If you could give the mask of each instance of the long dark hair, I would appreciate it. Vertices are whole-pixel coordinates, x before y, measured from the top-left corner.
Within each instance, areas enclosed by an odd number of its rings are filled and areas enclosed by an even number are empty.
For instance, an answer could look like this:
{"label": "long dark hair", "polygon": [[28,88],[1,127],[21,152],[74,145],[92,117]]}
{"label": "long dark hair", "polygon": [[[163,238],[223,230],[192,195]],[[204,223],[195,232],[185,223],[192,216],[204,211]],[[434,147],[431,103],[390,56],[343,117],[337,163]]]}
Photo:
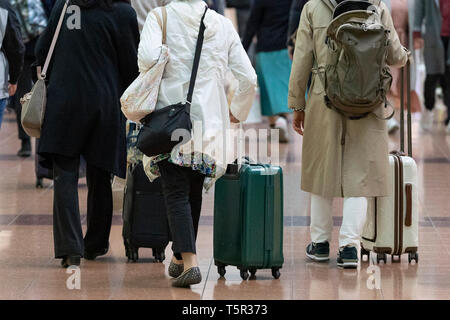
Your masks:
{"label": "long dark hair", "polygon": [[90,8],[96,6],[98,6],[102,8],[102,9],[109,10],[113,9],[113,4],[116,2],[121,2],[130,3],[130,0],[70,0],[71,4],[76,5],[82,8]]}

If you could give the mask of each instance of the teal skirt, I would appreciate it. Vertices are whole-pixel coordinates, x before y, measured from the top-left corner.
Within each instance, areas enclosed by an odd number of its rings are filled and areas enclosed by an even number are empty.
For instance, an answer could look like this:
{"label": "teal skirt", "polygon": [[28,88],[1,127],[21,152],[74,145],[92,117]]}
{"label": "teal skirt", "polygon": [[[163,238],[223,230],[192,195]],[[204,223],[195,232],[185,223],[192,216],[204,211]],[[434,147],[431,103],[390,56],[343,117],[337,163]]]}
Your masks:
{"label": "teal skirt", "polygon": [[258,77],[258,83],[260,88],[261,100],[261,111],[263,116],[271,116],[283,113],[291,112],[287,105],[289,81],[292,63],[288,55],[288,49],[269,52],[259,52],[256,56],[256,70]]}

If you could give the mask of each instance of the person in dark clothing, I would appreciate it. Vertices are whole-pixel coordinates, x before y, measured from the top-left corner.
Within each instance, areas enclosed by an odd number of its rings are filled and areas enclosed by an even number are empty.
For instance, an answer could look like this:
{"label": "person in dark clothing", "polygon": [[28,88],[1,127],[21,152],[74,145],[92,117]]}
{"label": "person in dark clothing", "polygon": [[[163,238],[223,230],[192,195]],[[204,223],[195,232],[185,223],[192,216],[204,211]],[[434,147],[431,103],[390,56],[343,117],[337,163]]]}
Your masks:
{"label": "person in dark clothing", "polygon": [[207,4],[209,8],[213,10],[222,15],[224,15],[225,7],[225,0],[204,0]]}
{"label": "person in dark clothing", "polygon": [[23,66],[24,55],[25,49],[22,40],[20,29],[20,25],[13,9],[7,0],[0,0],[0,54],[0,128],[1,126],[3,117],[3,113],[8,103],[10,97],[15,94],[17,87],[17,82]]}
{"label": "person in dark clothing", "polygon": [[44,7],[45,12],[48,17],[50,17],[51,13],[52,10],[56,2],[56,0],[41,0]]}
{"label": "person in dark clothing", "polygon": [[423,130],[428,131],[433,128],[433,112],[436,100],[436,90],[437,84],[440,84],[443,92],[444,103],[447,108],[447,118],[445,122],[447,134],[450,134],[450,0],[444,0],[429,1],[421,0],[416,0],[414,10],[414,22],[413,35],[416,48],[424,48],[424,56],[427,74],[424,87],[424,99],[425,109],[422,113],[421,126]]}
{"label": "person in dark clothing", "polygon": [[228,8],[235,8],[236,10],[238,28],[238,32],[241,38],[242,36],[243,38],[245,31],[246,26],[250,15],[251,1],[252,0],[226,0],[226,4]]}
{"label": "person in dark clothing", "polygon": [[[80,263],[80,258],[93,259],[108,252],[113,205],[112,205],[111,174],[124,178],[126,173],[126,152],[125,119],[121,111],[120,97],[124,91],[138,75],[137,54],[139,39],[139,32],[136,14],[129,4],[124,1],[92,0],[71,0],[72,4],[78,5],[81,9],[81,29],[68,29],[64,20],[48,73],[48,93],[47,106],[38,151],[44,158],[52,161],[54,177],[54,233],[55,257],[62,259],[63,267]],[[82,154],[87,163],[88,206],[87,211],[87,231],[83,242],[77,192],[79,160]],[[58,0],[52,12],[47,28],[38,41],[36,48],[37,62],[42,65],[47,55],[65,0]]]}
{"label": "person in dark clothing", "polygon": [[303,10],[303,8],[308,1],[309,0],[293,0],[290,11],[289,19],[288,34],[288,42],[287,42],[289,54],[292,60],[293,55],[295,46],[295,43],[294,43],[297,30],[299,25],[301,14]]}
{"label": "person in dark clothing", "polygon": [[21,141],[21,147],[17,154],[19,157],[27,157],[31,156],[31,142],[30,138],[24,130],[21,123],[21,110],[22,108],[20,100],[24,95],[31,91],[33,85],[32,66],[36,59],[34,53],[36,43],[39,36],[43,31],[47,25],[47,18],[44,7],[41,0],[8,0],[14,9],[20,23],[22,38],[25,45],[25,53],[23,69],[18,81],[17,91],[14,97],[13,104],[17,117],[18,136]]}
{"label": "person in dark clothing", "polygon": [[245,34],[242,41],[245,50],[248,50],[255,35],[257,36],[256,59],[256,69],[261,97],[261,111],[263,116],[268,116],[271,128],[279,130],[280,143],[288,142],[288,129],[286,117],[290,110],[288,107],[287,102],[289,79],[292,64],[288,54],[286,40],[288,36],[288,30],[289,14],[291,6],[293,0],[280,0],[276,1],[268,0],[254,0],[251,6],[251,11]]}

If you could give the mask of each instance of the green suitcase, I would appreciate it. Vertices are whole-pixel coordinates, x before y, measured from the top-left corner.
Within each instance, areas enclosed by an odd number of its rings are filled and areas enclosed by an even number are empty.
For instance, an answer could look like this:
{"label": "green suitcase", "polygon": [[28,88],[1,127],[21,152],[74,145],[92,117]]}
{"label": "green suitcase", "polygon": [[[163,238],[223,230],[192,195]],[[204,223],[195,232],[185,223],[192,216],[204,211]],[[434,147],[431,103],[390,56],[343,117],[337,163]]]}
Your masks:
{"label": "green suitcase", "polygon": [[281,168],[269,165],[255,164],[243,164],[239,171],[237,163],[228,166],[227,173],[216,182],[215,189],[214,216],[214,258],[219,274],[223,277],[226,271],[225,267],[229,265],[238,267],[243,280],[247,280],[250,274],[254,279],[257,269],[272,269],[272,274],[277,280],[280,276],[280,270],[284,262],[283,253],[283,177]]}

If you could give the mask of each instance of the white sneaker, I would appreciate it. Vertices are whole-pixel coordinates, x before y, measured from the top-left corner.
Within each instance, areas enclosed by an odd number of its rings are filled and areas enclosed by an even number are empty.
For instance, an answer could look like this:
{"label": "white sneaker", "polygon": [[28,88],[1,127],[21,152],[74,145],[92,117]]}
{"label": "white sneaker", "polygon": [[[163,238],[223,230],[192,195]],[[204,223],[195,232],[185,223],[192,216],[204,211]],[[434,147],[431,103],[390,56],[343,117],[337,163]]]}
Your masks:
{"label": "white sneaker", "polygon": [[422,130],[427,131],[431,130],[433,125],[433,120],[434,118],[433,111],[425,110],[422,111],[421,126]]}
{"label": "white sneaker", "polygon": [[390,118],[392,119],[388,120],[387,125],[388,133],[391,134],[396,133],[394,132],[400,128],[399,122],[394,118]]}
{"label": "white sneaker", "polygon": [[280,143],[285,143],[289,142],[288,133],[288,124],[287,120],[283,117],[279,116],[275,123],[275,129],[279,129],[279,139]]}

